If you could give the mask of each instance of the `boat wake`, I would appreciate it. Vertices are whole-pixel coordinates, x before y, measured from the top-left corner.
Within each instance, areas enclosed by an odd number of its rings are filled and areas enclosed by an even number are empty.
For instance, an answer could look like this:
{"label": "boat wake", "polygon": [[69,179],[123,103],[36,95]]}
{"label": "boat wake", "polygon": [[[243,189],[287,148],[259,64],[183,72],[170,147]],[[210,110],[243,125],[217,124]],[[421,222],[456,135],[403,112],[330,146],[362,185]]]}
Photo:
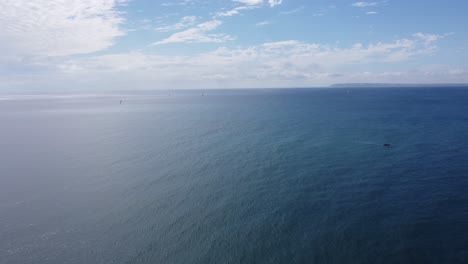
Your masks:
{"label": "boat wake", "polygon": [[383,144],[376,143],[374,142],[362,141],[358,141],[356,142],[360,144],[371,145],[382,146]]}

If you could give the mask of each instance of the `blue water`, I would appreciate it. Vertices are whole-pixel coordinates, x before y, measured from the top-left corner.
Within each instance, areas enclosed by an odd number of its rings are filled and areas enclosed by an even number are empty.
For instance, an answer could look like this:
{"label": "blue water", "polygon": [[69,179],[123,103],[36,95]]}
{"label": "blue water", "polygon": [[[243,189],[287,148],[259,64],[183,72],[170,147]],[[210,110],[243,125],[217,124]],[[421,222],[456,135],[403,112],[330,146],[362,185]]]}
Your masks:
{"label": "blue water", "polygon": [[138,92],[79,95],[0,96],[0,263],[325,263],[468,263],[468,88],[386,88],[382,89],[318,89]]}

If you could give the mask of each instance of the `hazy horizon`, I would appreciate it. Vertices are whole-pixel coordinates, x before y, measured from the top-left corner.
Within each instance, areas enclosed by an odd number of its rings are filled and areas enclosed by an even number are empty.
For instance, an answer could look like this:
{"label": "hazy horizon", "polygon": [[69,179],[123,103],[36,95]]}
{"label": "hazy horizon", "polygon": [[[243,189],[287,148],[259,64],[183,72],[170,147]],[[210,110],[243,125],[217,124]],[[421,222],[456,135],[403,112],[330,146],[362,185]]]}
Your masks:
{"label": "hazy horizon", "polygon": [[93,96],[108,95],[117,96],[129,94],[148,93],[155,93],[168,94],[187,91],[188,92],[212,92],[228,90],[236,91],[249,90],[274,90],[297,89],[305,90],[310,89],[374,89],[401,89],[408,88],[417,89],[432,88],[437,89],[460,88],[468,88],[468,83],[440,83],[410,84],[406,83],[402,84],[396,83],[338,83],[326,86],[304,87],[251,87],[229,88],[170,88],[156,89],[112,90],[108,89],[104,90],[94,89],[96,90],[85,90],[81,89],[67,90],[60,89],[50,90],[45,89],[40,91],[34,90],[4,91],[0,91],[0,100],[4,100],[10,96],[39,96],[43,95],[60,96],[60,95]]}

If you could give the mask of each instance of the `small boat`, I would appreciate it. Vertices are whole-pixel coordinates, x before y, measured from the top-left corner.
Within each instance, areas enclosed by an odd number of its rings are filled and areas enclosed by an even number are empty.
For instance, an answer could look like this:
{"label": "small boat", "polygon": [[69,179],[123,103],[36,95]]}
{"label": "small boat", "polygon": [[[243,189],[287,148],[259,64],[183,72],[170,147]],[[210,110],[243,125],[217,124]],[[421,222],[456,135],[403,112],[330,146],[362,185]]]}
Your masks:
{"label": "small boat", "polygon": [[382,145],[385,147],[390,147],[392,145],[388,143],[386,143]]}

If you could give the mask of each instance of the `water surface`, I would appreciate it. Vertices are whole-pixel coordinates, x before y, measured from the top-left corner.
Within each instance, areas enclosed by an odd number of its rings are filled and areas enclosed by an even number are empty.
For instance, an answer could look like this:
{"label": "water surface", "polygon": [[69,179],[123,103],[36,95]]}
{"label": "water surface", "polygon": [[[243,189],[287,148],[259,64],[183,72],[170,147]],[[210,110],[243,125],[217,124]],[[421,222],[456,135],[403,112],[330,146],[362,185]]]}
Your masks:
{"label": "water surface", "polygon": [[[223,91],[173,91],[67,95],[0,96],[0,263],[298,263],[468,263],[468,88],[426,88],[362,89],[229,90]],[[392,143],[390,148],[383,147],[383,143]]]}

